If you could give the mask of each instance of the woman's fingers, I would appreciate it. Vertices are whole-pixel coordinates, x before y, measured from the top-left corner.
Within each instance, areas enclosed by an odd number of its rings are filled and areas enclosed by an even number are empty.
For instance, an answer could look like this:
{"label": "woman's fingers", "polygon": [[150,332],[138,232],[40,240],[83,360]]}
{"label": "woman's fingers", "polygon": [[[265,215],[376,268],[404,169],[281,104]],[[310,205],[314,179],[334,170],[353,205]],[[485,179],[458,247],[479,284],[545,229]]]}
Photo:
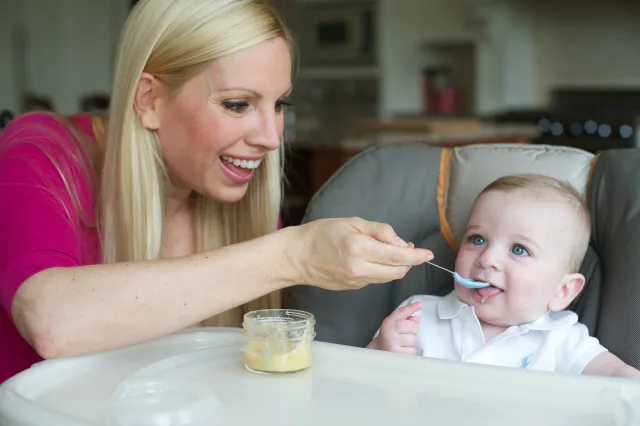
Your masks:
{"label": "woman's fingers", "polygon": [[358,287],[364,286],[368,284],[378,284],[400,279],[404,277],[409,270],[411,266],[393,266],[364,262],[360,262],[355,265],[346,267],[350,270],[346,273],[351,281],[357,282]]}
{"label": "woman's fingers", "polygon": [[363,240],[362,244],[366,247],[362,250],[368,254],[366,259],[368,262],[393,266],[416,266],[433,259],[433,253],[429,250],[420,248],[406,247],[401,247],[382,243],[371,238],[370,240]]}
{"label": "woman's fingers", "polygon": [[410,268],[433,258],[431,251],[414,247],[412,243],[408,243],[399,238],[391,226],[387,224],[366,221],[358,218],[348,219],[325,219],[309,223],[300,227],[297,231],[302,233],[300,238],[295,239],[298,250],[292,249],[289,253],[301,275],[304,283],[335,290],[360,288],[370,284],[387,282],[403,278]]}
{"label": "woman's fingers", "polygon": [[406,247],[407,243],[396,234],[394,230],[389,224],[367,221],[357,218],[353,218],[353,224],[354,228],[361,233],[381,242],[397,246]]}
{"label": "woman's fingers", "polygon": [[407,243],[398,236],[389,224],[365,221],[357,218],[353,220],[353,227],[364,236],[367,236],[371,238],[361,238],[351,242],[354,244],[358,244],[363,246],[353,252],[367,253],[367,261],[384,265],[401,266],[413,266],[418,265],[430,260],[434,257],[432,252],[428,250],[417,248],[411,243]]}

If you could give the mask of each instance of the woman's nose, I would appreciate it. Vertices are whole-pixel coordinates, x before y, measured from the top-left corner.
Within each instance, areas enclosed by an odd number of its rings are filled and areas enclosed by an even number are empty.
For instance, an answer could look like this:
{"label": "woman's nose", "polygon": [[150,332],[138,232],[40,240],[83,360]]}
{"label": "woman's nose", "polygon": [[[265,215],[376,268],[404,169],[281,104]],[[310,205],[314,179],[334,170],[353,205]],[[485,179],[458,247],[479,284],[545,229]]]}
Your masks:
{"label": "woman's nose", "polygon": [[251,145],[257,145],[271,151],[276,149],[280,146],[282,133],[284,124],[284,118],[283,114],[278,114],[274,112],[261,114],[260,119],[256,125],[256,129],[247,138],[247,143]]}

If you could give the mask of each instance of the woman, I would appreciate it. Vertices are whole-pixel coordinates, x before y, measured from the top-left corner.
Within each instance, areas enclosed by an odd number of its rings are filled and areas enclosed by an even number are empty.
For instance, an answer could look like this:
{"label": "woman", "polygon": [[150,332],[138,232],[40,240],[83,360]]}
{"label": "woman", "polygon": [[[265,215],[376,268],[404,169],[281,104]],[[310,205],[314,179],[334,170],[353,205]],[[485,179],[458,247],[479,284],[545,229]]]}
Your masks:
{"label": "woman", "polygon": [[239,326],[243,311],[279,305],[279,290],[300,283],[334,290],[353,289],[402,277],[410,267],[432,258],[432,254],[402,242],[389,226],[353,218],[325,220],[275,231],[280,200],[282,112],[290,91],[293,43],[283,23],[262,0],[142,0],[132,12],[126,24],[119,49],[108,124],[85,114],[68,119],[42,113],[26,115],[11,122],[0,137],[0,292],[6,315],[0,315],[0,382],[43,358],[77,355],[121,347],[151,339],[200,323]]}

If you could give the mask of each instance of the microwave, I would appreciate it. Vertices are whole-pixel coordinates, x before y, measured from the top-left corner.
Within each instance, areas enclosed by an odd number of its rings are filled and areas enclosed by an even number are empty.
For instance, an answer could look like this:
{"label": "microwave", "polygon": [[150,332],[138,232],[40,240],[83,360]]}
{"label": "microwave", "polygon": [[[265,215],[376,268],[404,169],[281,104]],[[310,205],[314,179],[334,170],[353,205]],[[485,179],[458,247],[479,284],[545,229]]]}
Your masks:
{"label": "microwave", "polygon": [[376,66],[376,8],[375,1],[368,1],[351,1],[312,3],[306,3],[301,9],[299,32],[301,39],[300,47],[301,65],[311,67],[336,66]]}

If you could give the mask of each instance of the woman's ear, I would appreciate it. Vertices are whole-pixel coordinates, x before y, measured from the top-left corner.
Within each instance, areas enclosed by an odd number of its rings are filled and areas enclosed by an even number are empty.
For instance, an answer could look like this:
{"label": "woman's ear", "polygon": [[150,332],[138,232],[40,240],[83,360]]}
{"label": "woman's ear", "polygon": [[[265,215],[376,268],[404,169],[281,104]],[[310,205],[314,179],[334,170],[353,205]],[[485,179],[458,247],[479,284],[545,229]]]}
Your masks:
{"label": "woman's ear", "polygon": [[158,94],[159,86],[155,77],[148,73],[142,73],[142,74],[138,83],[134,99],[134,107],[140,121],[145,128],[152,130],[157,130],[159,127],[158,106],[159,100]]}
{"label": "woman's ear", "polygon": [[548,310],[553,311],[560,311],[567,308],[569,305],[582,290],[585,284],[585,277],[579,273],[570,273],[572,274],[567,274],[563,277],[556,295],[549,303]]}

